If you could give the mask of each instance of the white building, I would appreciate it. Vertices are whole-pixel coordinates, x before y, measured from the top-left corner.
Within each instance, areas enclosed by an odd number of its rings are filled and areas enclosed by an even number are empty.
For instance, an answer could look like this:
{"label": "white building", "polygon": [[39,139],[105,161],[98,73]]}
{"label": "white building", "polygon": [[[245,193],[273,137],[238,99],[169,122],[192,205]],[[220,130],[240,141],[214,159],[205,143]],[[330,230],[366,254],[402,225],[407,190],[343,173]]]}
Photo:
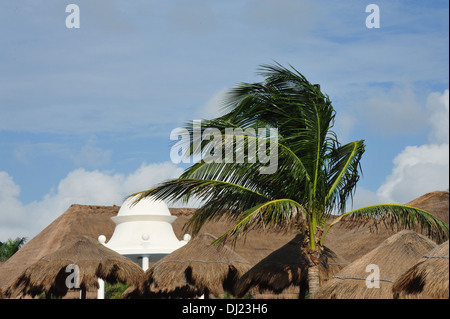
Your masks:
{"label": "white building", "polygon": [[[135,202],[136,197],[129,197],[122,205],[116,217],[110,217],[117,224],[113,234],[107,244],[105,235],[100,235],[98,240],[107,247],[140,264],[145,272],[148,268],[150,262],[155,262],[179,248],[185,245],[190,239],[190,235],[185,235],[183,240],[178,240],[173,231],[172,224],[178,217],[172,216],[166,204],[162,201],[149,198],[145,198],[136,203]],[[98,299],[104,299],[104,284],[103,280],[99,279]]]}
{"label": "white building", "polygon": [[141,264],[144,271],[148,268],[149,262],[155,262],[186,244],[189,239],[189,235],[185,235],[184,240],[178,240],[172,228],[172,223],[176,220],[177,216],[172,216],[166,204],[162,201],[149,198],[144,198],[135,204],[135,197],[129,197],[122,205],[117,216],[111,218],[116,224],[114,232],[110,240],[105,244],[106,239],[104,235],[99,236],[99,241],[109,248]]}

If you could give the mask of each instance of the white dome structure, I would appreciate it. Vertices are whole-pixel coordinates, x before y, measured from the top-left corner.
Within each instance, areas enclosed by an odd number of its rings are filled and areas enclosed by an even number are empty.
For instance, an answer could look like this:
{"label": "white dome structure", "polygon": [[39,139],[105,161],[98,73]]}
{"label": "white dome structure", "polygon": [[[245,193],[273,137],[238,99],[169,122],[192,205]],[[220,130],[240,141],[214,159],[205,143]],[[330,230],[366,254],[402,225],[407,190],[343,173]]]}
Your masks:
{"label": "white dome structure", "polygon": [[135,203],[134,202],[138,195],[128,198],[123,204],[120,209],[117,216],[145,215],[152,215],[171,216],[170,212],[166,204],[161,200],[157,200],[146,197]]}
{"label": "white dome structure", "polygon": [[105,243],[106,238],[102,235],[97,239],[107,247],[137,262],[142,258],[142,268],[146,271],[149,262],[153,262],[158,260],[186,244],[187,240],[178,240],[173,231],[172,224],[176,219],[176,216],[172,216],[167,206],[163,201],[150,198],[144,198],[135,203],[136,196],[125,200],[116,216],[111,218],[116,224],[114,232],[108,243]]}

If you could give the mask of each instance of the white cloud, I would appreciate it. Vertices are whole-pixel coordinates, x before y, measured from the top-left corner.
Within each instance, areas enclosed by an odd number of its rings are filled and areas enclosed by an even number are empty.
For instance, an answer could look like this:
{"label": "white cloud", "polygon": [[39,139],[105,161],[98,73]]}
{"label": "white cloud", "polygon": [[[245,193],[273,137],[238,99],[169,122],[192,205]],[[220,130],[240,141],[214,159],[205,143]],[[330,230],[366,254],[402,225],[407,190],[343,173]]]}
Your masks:
{"label": "white cloud", "polygon": [[142,164],[135,172],[127,176],[123,184],[123,187],[127,194],[130,194],[144,190],[149,189],[154,186],[158,183],[170,178],[175,178],[179,176],[183,171],[183,169],[169,162],[165,162],[163,163],[159,163],[147,165],[146,163]]}
{"label": "white cloud", "polygon": [[19,200],[20,187],[7,172],[0,172],[0,241],[9,238],[34,236],[69,208],[72,204],[95,205],[121,205],[125,197],[135,192],[147,189],[162,181],[179,176],[183,170],[170,162],[165,163],[143,164],[134,172],[128,175],[103,172],[98,170],[88,171],[82,168],[70,172],[65,178],[61,180],[56,189],[51,190],[40,200],[25,204]]}
{"label": "white cloud", "polygon": [[383,203],[376,193],[367,189],[363,187],[358,186],[354,195],[353,202],[349,202],[347,207],[346,209],[347,211],[367,206],[379,204]]}
{"label": "white cloud", "polygon": [[393,160],[394,166],[392,172],[386,179],[384,183],[377,191],[377,196],[381,198],[384,202],[406,203],[430,191],[441,190],[447,189],[449,185],[449,144],[444,144],[438,145],[434,144],[432,145],[408,146]]}
{"label": "white cloud", "polygon": [[198,116],[202,118],[209,119],[215,118],[224,114],[223,110],[221,108],[223,107],[226,96],[229,91],[229,88],[224,88],[214,93],[211,97],[200,110],[198,114]]}
{"label": "white cloud", "polygon": [[[0,171],[0,234],[2,231],[6,224],[7,225],[12,228],[17,228],[20,224],[24,218],[24,208],[22,204],[18,199],[20,192],[20,187],[15,183],[13,179],[8,173]],[[4,240],[4,238],[0,238],[0,241]]]}
{"label": "white cloud", "polygon": [[123,176],[119,174],[113,175],[96,170],[90,171],[81,168],[69,173],[59,184],[56,191],[51,192],[45,196],[45,201],[51,201],[66,202],[74,200],[78,200],[78,204],[105,205],[115,203],[119,200],[123,192],[121,185],[123,178]]}
{"label": "white cloud", "polygon": [[20,193],[20,187],[14,183],[13,179],[12,178],[8,173],[4,172],[0,172],[0,200],[5,200],[9,198],[13,198],[18,196]]}
{"label": "white cloud", "polygon": [[429,138],[432,143],[449,143],[449,91],[448,89],[442,94],[435,92],[430,94],[427,100],[427,108],[431,111],[431,115],[428,122],[432,125],[432,130]]}
{"label": "white cloud", "polygon": [[[433,92],[428,96],[427,103],[427,108],[431,112],[429,117],[430,131],[429,136],[430,144],[426,144],[418,146],[408,146],[394,158],[392,171],[375,193],[370,194],[370,191],[364,190],[354,197],[358,198],[359,207],[372,204],[375,202],[382,203],[397,203],[404,204],[428,192],[439,190],[444,190],[449,188],[449,91],[448,89],[441,93]],[[371,202],[366,201],[368,198]]]}

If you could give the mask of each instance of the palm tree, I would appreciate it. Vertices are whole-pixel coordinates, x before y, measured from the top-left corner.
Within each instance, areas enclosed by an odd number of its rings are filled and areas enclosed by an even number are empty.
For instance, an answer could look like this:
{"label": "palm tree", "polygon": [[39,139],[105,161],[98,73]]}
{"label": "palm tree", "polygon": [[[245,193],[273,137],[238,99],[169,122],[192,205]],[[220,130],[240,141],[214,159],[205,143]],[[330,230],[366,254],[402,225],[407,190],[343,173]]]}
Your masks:
{"label": "palm tree", "polygon": [[7,260],[14,254],[25,244],[26,240],[25,236],[21,238],[17,237],[17,238],[13,240],[13,239],[9,238],[7,242],[0,242],[0,261],[3,262]]}
{"label": "palm tree", "polygon": [[[237,239],[255,228],[280,228],[296,227],[305,238],[301,248],[309,262],[308,275],[309,293],[312,298],[319,287],[318,265],[323,246],[323,241],[329,228],[342,218],[351,219],[382,218],[386,222],[409,228],[419,227],[426,229],[431,236],[439,239],[448,237],[448,226],[429,213],[420,209],[394,204],[370,206],[345,213],[347,200],[352,199],[361,172],[360,163],[365,147],[363,139],[341,145],[332,129],[335,117],[335,112],[328,96],[322,93],[319,85],[312,85],[299,71],[276,64],[261,67],[260,72],[265,81],[258,83],[243,83],[230,90],[223,105],[224,115],[211,120],[202,120],[200,127],[201,133],[213,128],[221,132],[221,139],[203,138],[193,123],[186,123],[185,134],[190,142],[190,147],[185,147],[185,156],[207,155],[209,160],[201,160],[190,167],[178,178],[164,182],[149,190],[141,192],[139,198],[150,196],[161,199],[188,201],[193,196],[202,200],[202,205],[186,225],[195,235],[207,221],[214,221],[224,216],[234,219],[237,223],[215,242],[222,242],[229,239],[235,244]],[[269,174],[260,171],[268,166],[257,158],[268,153],[256,156],[249,150],[257,144],[267,151],[273,143],[278,167]],[[337,213],[342,215],[333,222],[326,224],[331,216]],[[260,128],[267,132],[272,128],[271,134],[253,134]],[[230,149],[234,159],[230,162]],[[230,128],[234,130],[231,137]]]}

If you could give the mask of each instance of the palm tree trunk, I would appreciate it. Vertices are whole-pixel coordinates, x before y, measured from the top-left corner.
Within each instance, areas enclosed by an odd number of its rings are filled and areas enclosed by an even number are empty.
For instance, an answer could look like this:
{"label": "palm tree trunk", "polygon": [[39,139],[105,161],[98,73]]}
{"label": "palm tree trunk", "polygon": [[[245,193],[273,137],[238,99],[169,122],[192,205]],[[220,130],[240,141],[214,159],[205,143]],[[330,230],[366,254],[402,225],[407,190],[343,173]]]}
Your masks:
{"label": "palm tree trunk", "polygon": [[316,227],[315,223],[311,223],[310,228],[309,239],[308,243],[308,237],[305,237],[306,241],[303,244],[303,248],[308,261],[308,283],[309,299],[315,299],[317,293],[320,287],[320,266],[319,268],[320,260],[320,256],[323,250],[323,248],[320,244],[322,233],[321,228]]}
{"label": "palm tree trunk", "polygon": [[315,299],[315,298],[320,286],[319,269],[319,265],[316,264],[311,266],[308,269],[308,278],[309,294],[309,298],[311,299]]}

